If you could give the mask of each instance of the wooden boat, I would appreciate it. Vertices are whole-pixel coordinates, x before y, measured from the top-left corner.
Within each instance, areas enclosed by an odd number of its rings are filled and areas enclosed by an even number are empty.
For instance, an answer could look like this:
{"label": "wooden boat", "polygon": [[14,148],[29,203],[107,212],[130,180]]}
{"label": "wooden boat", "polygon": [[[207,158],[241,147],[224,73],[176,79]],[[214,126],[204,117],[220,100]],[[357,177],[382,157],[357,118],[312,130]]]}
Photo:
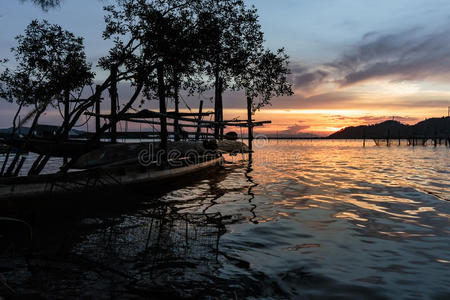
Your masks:
{"label": "wooden boat", "polygon": [[40,154],[50,155],[54,157],[73,157],[78,156],[91,151],[98,148],[107,143],[96,142],[98,141],[74,140],[57,140],[46,138],[31,138],[27,140],[20,138],[15,138],[11,139],[6,139],[0,140],[0,142],[6,145],[9,145],[17,149],[21,149],[26,152],[32,152]]}
{"label": "wooden boat", "polygon": [[74,193],[87,193],[91,191],[106,190],[132,185],[142,185],[147,188],[155,188],[162,182],[169,181],[217,167],[222,166],[224,161],[223,157],[219,154],[197,157],[197,161],[193,161],[189,158],[179,159],[175,161],[169,161],[169,165],[163,168],[155,165],[145,166],[138,164],[124,164],[116,163],[112,165],[61,174],[54,174],[18,177],[0,178],[0,200],[5,200],[56,196],[63,196],[68,195],[73,196]]}

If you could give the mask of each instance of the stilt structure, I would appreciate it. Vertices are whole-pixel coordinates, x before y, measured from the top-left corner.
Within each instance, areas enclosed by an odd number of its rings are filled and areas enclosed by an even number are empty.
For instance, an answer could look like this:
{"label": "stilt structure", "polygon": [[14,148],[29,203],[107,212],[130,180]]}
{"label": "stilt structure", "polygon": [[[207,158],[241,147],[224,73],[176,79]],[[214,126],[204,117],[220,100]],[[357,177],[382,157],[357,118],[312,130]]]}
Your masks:
{"label": "stilt structure", "polygon": [[163,162],[167,161],[167,142],[168,138],[166,109],[165,96],[164,72],[164,66],[161,64],[157,66],[158,93],[159,100],[160,118],[160,135],[161,141],[160,145],[163,153],[161,158]]}
{"label": "stilt structure", "polygon": [[[95,132],[99,134],[101,126],[100,121],[100,116],[99,116],[101,112],[100,107],[101,101],[102,99],[100,90],[100,86],[97,85],[96,88],[96,93],[98,96],[96,100],[95,101],[95,114],[96,112],[95,121]],[[97,139],[100,140],[100,138]]]}
{"label": "stilt structure", "polygon": [[203,100],[201,100],[199,106],[198,120],[199,122],[197,124],[197,128],[195,136],[195,140],[199,141],[201,130],[201,122],[200,122],[202,119]]}
{"label": "stilt structure", "polygon": [[253,128],[252,115],[252,111],[253,101],[251,97],[247,97],[247,112],[248,138],[248,145],[250,152],[251,153],[253,149],[252,145],[253,139]]}
{"label": "stilt structure", "polygon": [[118,100],[117,85],[117,77],[118,67],[114,64],[111,69],[111,85],[110,89],[111,107],[111,117],[110,122],[112,123],[111,126],[111,143],[116,143],[117,141],[117,120],[116,116],[117,114],[117,104]]}

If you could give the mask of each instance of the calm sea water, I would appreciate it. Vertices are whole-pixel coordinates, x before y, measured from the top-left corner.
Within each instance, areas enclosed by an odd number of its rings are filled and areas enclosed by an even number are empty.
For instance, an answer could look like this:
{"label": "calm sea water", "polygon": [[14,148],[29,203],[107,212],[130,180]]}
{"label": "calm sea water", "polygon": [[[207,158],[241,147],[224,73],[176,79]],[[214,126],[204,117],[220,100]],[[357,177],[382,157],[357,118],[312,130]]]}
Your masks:
{"label": "calm sea water", "polygon": [[259,141],[251,165],[243,155],[228,156],[225,167],[212,175],[198,176],[183,186],[168,187],[159,191],[151,190],[129,191],[99,208],[90,206],[96,199],[63,213],[51,209],[40,215],[34,213],[34,254],[29,262],[16,253],[12,264],[0,263],[0,270],[12,289],[21,293],[76,297],[81,295],[99,298],[169,297],[219,299],[308,299],[325,298],[450,299],[450,149],[443,146],[433,147],[376,147],[369,143],[363,149],[361,141],[302,140],[298,141]]}

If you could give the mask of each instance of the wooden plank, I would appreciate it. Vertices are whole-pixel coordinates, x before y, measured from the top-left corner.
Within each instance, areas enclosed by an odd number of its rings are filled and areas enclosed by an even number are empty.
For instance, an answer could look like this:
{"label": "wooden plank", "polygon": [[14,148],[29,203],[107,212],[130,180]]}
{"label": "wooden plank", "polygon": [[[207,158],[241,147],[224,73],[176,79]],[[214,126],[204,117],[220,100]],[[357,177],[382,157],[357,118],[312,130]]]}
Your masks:
{"label": "wooden plank", "polygon": [[[202,120],[194,119],[179,117],[178,120],[183,121],[197,123],[199,122],[203,124],[220,125],[224,126],[247,127],[248,125],[248,121],[232,121],[234,122],[227,121],[219,122]],[[145,118],[158,118],[164,117],[173,119],[174,117],[169,116],[166,114],[162,114],[158,112],[150,111],[145,112],[149,112]],[[124,114],[120,120],[130,120],[132,117],[136,122],[136,118],[144,118],[143,116],[140,117],[136,114]],[[264,124],[270,124],[272,121],[259,121],[257,122],[252,122],[252,126],[261,126]],[[105,118],[111,118],[111,115],[100,114],[100,117]],[[89,112],[85,112],[86,116],[87,115],[95,116],[97,114]]]}
{"label": "wooden plank", "polygon": [[200,135],[201,131],[201,124],[200,122],[202,119],[203,100],[200,101],[198,117],[197,129],[195,137],[195,140],[199,140]]}

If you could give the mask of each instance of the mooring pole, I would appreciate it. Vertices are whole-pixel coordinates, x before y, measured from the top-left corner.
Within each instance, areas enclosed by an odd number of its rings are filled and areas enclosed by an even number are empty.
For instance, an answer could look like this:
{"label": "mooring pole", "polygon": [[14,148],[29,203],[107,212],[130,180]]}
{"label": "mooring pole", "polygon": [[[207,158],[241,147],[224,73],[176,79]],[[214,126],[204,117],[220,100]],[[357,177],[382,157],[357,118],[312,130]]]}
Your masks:
{"label": "mooring pole", "polygon": [[69,122],[70,104],[70,92],[67,88],[64,92],[64,129],[66,132],[65,138],[67,139],[69,136],[69,131],[67,130],[68,128]]}
{"label": "mooring pole", "polygon": [[[223,80],[221,77],[219,80],[219,92],[220,90],[219,97],[220,101],[219,102],[219,106],[220,122],[221,122],[223,122],[224,118],[223,117],[223,94],[222,96],[223,88]],[[224,132],[224,125],[221,123],[220,127],[219,128],[219,136],[221,140],[223,140]]]}
{"label": "mooring pole", "polygon": [[166,110],[165,95],[164,72],[164,67],[161,63],[157,67],[158,92],[159,102],[160,113],[162,114],[160,118],[160,128],[161,126],[160,133],[161,140],[160,147],[163,152],[161,158],[163,162],[167,162],[167,142],[168,136],[167,127]]}
{"label": "mooring pole", "polygon": [[[68,128],[70,120],[69,121],[70,105],[70,93],[69,89],[66,89],[64,92],[64,130],[66,133],[64,137],[64,139],[68,139],[70,135]],[[65,165],[68,161],[68,158],[66,157],[63,158],[63,162]]]}
{"label": "mooring pole", "polygon": [[112,126],[111,127],[111,143],[116,143],[117,141],[117,117],[116,119],[117,113],[117,96],[118,98],[117,91],[117,75],[118,69],[117,65],[113,65],[111,69],[111,85],[110,89],[111,107],[111,117],[110,121]]}
{"label": "mooring pole", "polygon": [[201,100],[199,106],[199,110],[198,121],[199,121],[197,125],[198,125],[195,137],[195,140],[199,140],[201,131],[201,122],[200,122],[202,119],[202,112],[203,104],[203,100]]}
{"label": "mooring pole", "polygon": [[[100,111],[101,93],[98,91],[100,90],[100,86],[98,85],[96,85],[96,92],[97,98],[95,101],[95,115],[96,113],[95,120],[95,126],[96,134],[98,135],[100,131],[100,115],[101,111]],[[99,135],[97,139],[100,140],[100,136]]]}
{"label": "mooring pole", "polygon": [[180,141],[180,131],[179,120],[177,119],[179,111],[179,83],[178,74],[175,74],[174,77],[174,92],[175,112],[175,116],[176,118],[174,120],[174,140],[176,141]]}
{"label": "mooring pole", "polygon": [[390,131],[388,128],[387,137],[387,146],[390,146]]}
{"label": "mooring pole", "polygon": [[248,126],[248,144],[250,152],[252,151],[253,132],[252,115],[252,107],[253,101],[251,97],[247,97],[247,108]]}
{"label": "mooring pole", "polygon": [[[215,74],[215,102],[214,113],[215,111],[214,120],[215,122],[219,122],[223,121],[223,108],[222,97],[223,81],[221,77],[220,78],[220,73],[218,69],[216,69]],[[214,134],[216,139],[221,139],[223,136],[223,128],[221,124],[217,123],[216,125],[215,123]],[[222,137],[221,135],[222,132]]]}
{"label": "mooring pole", "polygon": [[364,126],[363,128],[363,147],[365,147],[366,141],[366,131]]}
{"label": "mooring pole", "polygon": [[3,174],[5,170],[7,164],[11,151],[11,147],[10,147],[8,152],[7,153],[4,161],[2,165],[2,167],[0,171],[0,176],[3,176]]}

